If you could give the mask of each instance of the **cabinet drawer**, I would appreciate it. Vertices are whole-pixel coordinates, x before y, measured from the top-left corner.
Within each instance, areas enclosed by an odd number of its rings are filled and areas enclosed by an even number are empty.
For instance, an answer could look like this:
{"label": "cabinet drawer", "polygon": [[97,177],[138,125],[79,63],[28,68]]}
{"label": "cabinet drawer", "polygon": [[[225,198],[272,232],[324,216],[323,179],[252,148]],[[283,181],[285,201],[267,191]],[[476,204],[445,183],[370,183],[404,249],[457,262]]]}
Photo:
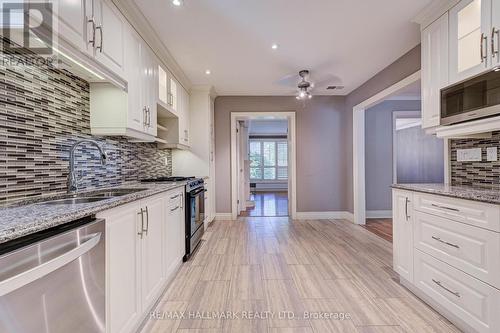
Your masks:
{"label": "cabinet drawer", "polygon": [[448,218],[452,220],[491,230],[496,231],[500,231],[500,208],[496,205],[442,196],[418,193],[414,193],[414,209],[418,211],[435,215]]}
{"label": "cabinet drawer", "polygon": [[182,201],[184,197],[183,195],[184,191],[176,190],[167,193],[168,197],[168,206],[170,207],[174,207],[179,205],[182,206]]}
{"label": "cabinet drawer", "polygon": [[478,332],[500,332],[500,291],[418,250],[415,250],[415,266],[414,281],[416,286],[429,297],[452,313],[460,318]]}
{"label": "cabinet drawer", "polygon": [[500,289],[500,250],[500,233],[495,232],[471,226],[421,212],[416,212],[414,220],[414,246],[420,250],[437,258],[473,276]]}

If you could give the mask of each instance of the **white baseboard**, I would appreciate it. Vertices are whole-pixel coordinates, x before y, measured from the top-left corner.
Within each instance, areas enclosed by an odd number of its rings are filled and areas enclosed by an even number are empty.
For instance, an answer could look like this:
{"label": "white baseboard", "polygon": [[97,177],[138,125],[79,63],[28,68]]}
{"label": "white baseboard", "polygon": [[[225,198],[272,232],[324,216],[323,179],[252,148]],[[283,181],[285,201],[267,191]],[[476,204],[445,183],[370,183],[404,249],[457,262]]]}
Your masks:
{"label": "white baseboard", "polygon": [[367,210],[366,213],[366,217],[369,218],[392,218],[392,210]]}
{"label": "white baseboard", "polygon": [[352,222],[354,221],[354,217],[353,214],[347,211],[323,211],[321,212],[297,212],[296,215],[296,219],[300,220],[309,219],[344,219],[348,220]]}
{"label": "white baseboard", "polygon": [[215,220],[221,221],[222,220],[227,220],[225,221],[232,220],[232,214],[230,213],[216,213],[215,216]]}

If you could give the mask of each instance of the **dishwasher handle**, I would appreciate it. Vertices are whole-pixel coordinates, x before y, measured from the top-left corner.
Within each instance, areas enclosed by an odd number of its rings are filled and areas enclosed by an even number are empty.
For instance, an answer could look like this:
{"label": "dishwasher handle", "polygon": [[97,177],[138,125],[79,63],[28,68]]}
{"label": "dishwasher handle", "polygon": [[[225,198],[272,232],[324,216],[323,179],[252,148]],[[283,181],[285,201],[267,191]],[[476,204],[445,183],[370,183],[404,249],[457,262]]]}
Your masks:
{"label": "dishwasher handle", "polygon": [[98,244],[101,238],[101,232],[89,235],[87,240],[75,248],[53,259],[34,267],[14,276],[8,278],[4,280],[0,281],[0,296],[3,296],[26,285],[55,271],[88,252]]}

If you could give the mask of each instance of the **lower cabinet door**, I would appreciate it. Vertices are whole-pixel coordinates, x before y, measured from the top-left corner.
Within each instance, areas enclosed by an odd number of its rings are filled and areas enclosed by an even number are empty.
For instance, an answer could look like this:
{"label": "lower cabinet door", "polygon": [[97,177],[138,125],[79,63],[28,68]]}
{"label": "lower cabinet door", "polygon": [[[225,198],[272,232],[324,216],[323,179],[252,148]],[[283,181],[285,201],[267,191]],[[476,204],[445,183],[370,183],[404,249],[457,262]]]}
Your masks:
{"label": "lower cabinet door", "polygon": [[139,215],[140,207],[139,203],[125,205],[102,213],[97,217],[106,219],[106,299],[106,332],[117,333],[133,332],[141,318],[142,312],[141,306],[140,273],[140,260],[141,240],[139,235],[140,227]]}
{"label": "lower cabinet door", "polygon": [[165,213],[166,199],[161,195],[149,199],[141,202],[141,206],[145,210],[143,213],[144,219],[141,257],[142,259],[142,298],[144,311],[155,302],[162,289],[164,283],[163,266],[163,248],[162,225],[165,219]]}
{"label": "lower cabinet door", "polygon": [[181,259],[180,253],[179,249],[183,243],[184,237],[179,238],[181,231],[181,217],[182,207],[179,199],[175,204],[169,206],[167,210],[168,217],[167,217],[165,225],[165,232],[164,230],[166,240],[165,255],[166,261],[165,259],[166,275],[167,279],[171,276]]}
{"label": "lower cabinet door", "polygon": [[398,190],[393,190],[393,263],[394,269],[401,277],[410,282],[413,282],[413,224],[412,193]]}
{"label": "lower cabinet door", "polygon": [[500,291],[465,273],[433,257],[422,252],[417,249],[415,252],[415,277],[414,284],[424,293],[430,298],[451,313],[478,332],[485,333],[500,332]]}

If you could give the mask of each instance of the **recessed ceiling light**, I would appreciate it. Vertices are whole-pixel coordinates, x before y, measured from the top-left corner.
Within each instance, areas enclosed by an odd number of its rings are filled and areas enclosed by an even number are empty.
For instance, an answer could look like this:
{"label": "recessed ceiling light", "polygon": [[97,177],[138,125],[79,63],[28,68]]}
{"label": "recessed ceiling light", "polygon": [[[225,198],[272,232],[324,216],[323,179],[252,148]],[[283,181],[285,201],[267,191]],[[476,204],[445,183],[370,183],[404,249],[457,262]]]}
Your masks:
{"label": "recessed ceiling light", "polygon": [[211,72],[208,68],[205,72],[206,75],[210,75],[211,73]]}
{"label": "recessed ceiling light", "polygon": [[279,49],[277,48],[279,47],[278,44],[274,43],[273,43],[271,47],[273,50]]}
{"label": "recessed ceiling light", "polygon": [[172,0],[172,4],[176,6],[181,6],[183,4],[183,0]]}

